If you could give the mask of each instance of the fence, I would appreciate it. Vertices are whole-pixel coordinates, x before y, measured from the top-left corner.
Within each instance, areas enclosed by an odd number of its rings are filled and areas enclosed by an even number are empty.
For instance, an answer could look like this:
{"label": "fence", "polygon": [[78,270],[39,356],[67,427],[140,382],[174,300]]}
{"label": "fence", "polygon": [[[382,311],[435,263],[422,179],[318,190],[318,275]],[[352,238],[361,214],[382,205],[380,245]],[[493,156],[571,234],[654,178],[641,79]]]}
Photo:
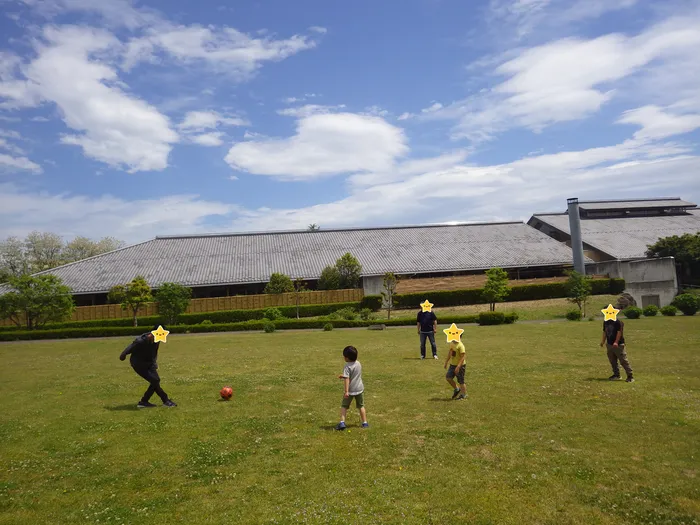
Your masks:
{"label": "fence", "polygon": [[[226,310],[255,309],[277,306],[294,306],[296,302],[296,293],[286,293],[284,294],[272,294],[248,295],[210,298],[192,299],[185,313],[202,313]],[[345,289],[343,290],[307,291],[299,293],[299,304],[329,304],[345,302],[360,302],[364,296],[363,289]],[[132,316],[131,310],[124,310],[117,304],[76,307],[70,321],[81,321],[124,318],[128,318]],[[139,308],[138,317],[157,315],[158,311],[157,303],[148,303]],[[14,326],[13,322],[8,319],[0,320],[0,326]]]}

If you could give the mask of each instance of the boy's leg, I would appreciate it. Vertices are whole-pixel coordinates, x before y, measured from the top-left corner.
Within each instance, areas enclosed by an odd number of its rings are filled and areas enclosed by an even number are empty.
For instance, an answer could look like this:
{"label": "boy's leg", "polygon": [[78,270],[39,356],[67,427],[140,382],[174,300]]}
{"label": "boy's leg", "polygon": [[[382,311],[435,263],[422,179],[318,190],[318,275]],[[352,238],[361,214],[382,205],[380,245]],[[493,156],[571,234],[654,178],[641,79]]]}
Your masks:
{"label": "boy's leg", "polygon": [[421,358],[425,358],[426,350],[426,338],[428,334],[421,332],[420,335],[420,348]]}
{"label": "boy's leg", "polygon": [[[433,355],[437,360],[437,347],[435,339],[435,334],[436,333],[432,332],[428,334],[427,333],[431,346]],[[425,351],[423,351],[423,354],[425,354]]]}
{"label": "boy's leg", "polygon": [[154,393],[158,395],[163,403],[167,402],[169,398],[165,391],[160,387],[160,378],[155,367],[151,366],[152,367],[141,369],[135,369],[140,376],[147,380],[150,384],[141,401],[147,403]]}
{"label": "boy's leg", "polygon": [[450,364],[448,370],[446,374],[446,379],[448,383],[452,386],[453,390],[453,394],[452,398],[454,399],[460,391],[455,382],[453,378],[455,377],[455,366]]}
{"label": "boy's leg", "polygon": [[614,349],[620,363],[626,372],[628,378],[633,378],[633,371],[627,357],[625,346],[624,344],[621,345],[619,345],[617,349]]}
{"label": "boy's leg", "polygon": [[616,354],[612,345],[606,343],[607,347],[607,355],[612,368],[613,374],[610,378],[620,377],[620,372],[618,364],[618,359]]}
{"label": "boy's leg", "polygon": [[361,393],[355,396],[356,407],[359,409],[360,416],[364,427],[368,425],[366,414],[366,410],[364,406],[364,398],[363,393]]}
{"label": "boy's leg", "polygon": [[463,399],[466,397],[466,393],[465,374],[466,365],[462,365],[457,375],[458,382],[460,386],[460,390],[461,394],[460,393],[459,399]]}
{"label": "boy's leg", "polygon": [[345,422],[347,411],[350,405],[353,396],[346,398],[343,396],[341,403],[340,420],[339,424],[335,427],[337,431],[338,430],[344,430],[346,427]]}

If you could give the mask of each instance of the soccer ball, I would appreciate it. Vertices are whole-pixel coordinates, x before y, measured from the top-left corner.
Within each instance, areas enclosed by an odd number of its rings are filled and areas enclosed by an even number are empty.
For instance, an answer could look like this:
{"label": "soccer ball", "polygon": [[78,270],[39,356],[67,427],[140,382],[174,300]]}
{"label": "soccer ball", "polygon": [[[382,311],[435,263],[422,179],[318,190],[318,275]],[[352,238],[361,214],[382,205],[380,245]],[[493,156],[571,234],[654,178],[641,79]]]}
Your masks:
{"label": "soccer ball", "polygon": [[220,392],[220,395],[222,399],[227,400],[227,401],[231,399],[233,395],[233,391],[231,387],[227,386],[223,388],[222,388]]}

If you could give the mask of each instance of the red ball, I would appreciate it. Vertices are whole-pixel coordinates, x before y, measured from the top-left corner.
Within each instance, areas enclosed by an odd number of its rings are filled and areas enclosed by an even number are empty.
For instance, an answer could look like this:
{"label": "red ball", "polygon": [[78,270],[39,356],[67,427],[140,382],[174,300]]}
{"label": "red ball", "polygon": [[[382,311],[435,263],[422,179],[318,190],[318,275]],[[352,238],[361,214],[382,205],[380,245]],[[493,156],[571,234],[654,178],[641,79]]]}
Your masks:
{"label": "red ball", "polygon": [[233,395],[233,391],[231,387],[227,386],[223,388],[222,388],[220,392],[220,394],[221,398],[225,400],[230,400],[231,399]]}

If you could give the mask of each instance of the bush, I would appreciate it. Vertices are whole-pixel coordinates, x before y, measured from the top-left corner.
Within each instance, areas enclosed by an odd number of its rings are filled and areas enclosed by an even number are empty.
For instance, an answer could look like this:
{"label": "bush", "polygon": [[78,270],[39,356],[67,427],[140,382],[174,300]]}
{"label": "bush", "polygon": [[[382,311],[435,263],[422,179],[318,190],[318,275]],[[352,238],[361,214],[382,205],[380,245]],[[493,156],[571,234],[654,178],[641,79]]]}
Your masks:
{"label": "bush", "polygon": [[672,304],[685,315],[690,316],[694,315],[700,308],[700,297],[693,294],[686,293],[676,296]]}
{"label": "bush", "polygon": [[480,312],[478,319],[478,324],[482,326],[491,325],[499,325],[505,323],[505,314],[502,312]]}
{"label": "bush", "polygon": [[662,315],[667,316],[674,316],[677,314],[678,310],[675,306],[671,305],[667,305],[667,306],[661,308],[660,312],[661,311]]}
{"label": "bush", "polygon": [[341,318],[347,320],[353,320],[357,319],[358,315],[355,309],[351,307],[347,307],[336,311],[335,314]]}
{"label": "bush", "polygon": [[569,310],[566,314],[566,319],[572,321],[580,321],[582,317],[582,314],[580,310],[576,309],[571,309],[573,310]]}
{"label": "bush", "polygon": [[212,321],[208,319],[204,320],[198,324],[203,325],[209,326],[213,325]]}
{"label": "bush", "polygon": [[274,323],[269,321],[264,323],[263,328],[264,332],[266,333],[270,333],[275,332],[276,328]]}
{"label": "bush", "polygon": [[331,323],[327,323],[323,326],[323,330],[326,331],[332,331],[333,329],[333,324]]}
{"label": "bush", "polygon": [[655,316],[659,313],[659,309],[657,306],[653,305],[649,305],[643,309],[643,315],[647,317],[651,317]]}
{"label": "bush", "polygon": [[277,294],[294,292],[294,285],[290,277],[281,273],[272,273],[269,281],[264,288],[264,294]]}
{"label": "bush", "polygon": [[629,307],[622,312],[626,318],[631,319],[639,319],[644,311],[641,308],[637,307]]}
{"label": "bush", "polygon": [[264,318],[266,318],[273,321],[284,317],[282,313],[279,308],[273,307],[264,310]]}
{"label": "bush", "polygon": [[380,310],[382,306],[383,300],[382,295],[368,295],[363,297],[360,303],[359,308],[367,308],[375,312]]}
{"label": "bush", "polygon": [[360,311],[360,318],[363,320],[372,320],[376,318],[375,314],[371,309],[367,308],[362,308]]}
{"label": "bush", "polygon": [[519,318],[519,315],[515,312],[510,312],[512,313],[505,314],[504,323],[507,324],[512,324],[516,322]]}

